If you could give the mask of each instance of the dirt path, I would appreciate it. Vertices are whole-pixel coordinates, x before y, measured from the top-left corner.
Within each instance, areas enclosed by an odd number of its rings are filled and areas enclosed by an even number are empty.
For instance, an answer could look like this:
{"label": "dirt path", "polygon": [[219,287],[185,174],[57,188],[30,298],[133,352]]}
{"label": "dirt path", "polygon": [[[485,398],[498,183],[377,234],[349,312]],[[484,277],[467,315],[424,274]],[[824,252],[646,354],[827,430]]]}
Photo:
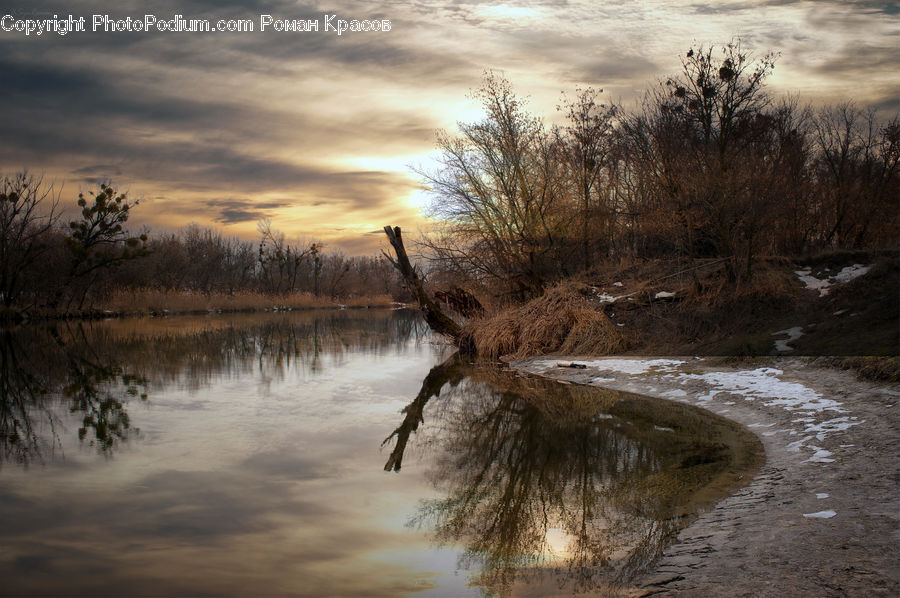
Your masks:
{"label": "dirt path", "polygon": [[[723,367],[710,360],[691,358],[540,358],[512,362],[514,368],[549,377],[672,399],[707,408],[746,425],[761,438],[768,459],[755,480],[702,515],[679,535],[679,542],[669,547],[655,570],[639,582],[634,596],[775,596],[780,597],[900,596],[900,401],[900,385],[860,382],[849,372],[813,366],[798,358],[774,358],[762,365]],[[573,361],[588,366],[584,369],[557,368],[557,361]]]}

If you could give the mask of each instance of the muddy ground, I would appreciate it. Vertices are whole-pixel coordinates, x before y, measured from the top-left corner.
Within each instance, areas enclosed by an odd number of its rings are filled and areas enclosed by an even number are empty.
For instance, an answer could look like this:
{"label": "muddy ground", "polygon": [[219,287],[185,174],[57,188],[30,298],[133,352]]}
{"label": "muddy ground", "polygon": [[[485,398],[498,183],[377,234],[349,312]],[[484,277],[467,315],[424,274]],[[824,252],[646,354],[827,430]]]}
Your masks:
{"label": "muddy ground", "polygon": [[[742,423],[757,434],[765,447],[766,463],[751,483],[698,517],[667,550],[657,566],[630,590],[632,596],[765,597],[900,596],[900,389],[900,385],[858,381],[852,372],[816,366],[801,358],[770,358],[734,366],[722,365],[722,360],[693,358],[579,358],[546,356],[512,362],[516,369],[569,382],[590,384],[675,400],[703,407]],[[557,366],[563,360],[588,366],[582,369]]]}

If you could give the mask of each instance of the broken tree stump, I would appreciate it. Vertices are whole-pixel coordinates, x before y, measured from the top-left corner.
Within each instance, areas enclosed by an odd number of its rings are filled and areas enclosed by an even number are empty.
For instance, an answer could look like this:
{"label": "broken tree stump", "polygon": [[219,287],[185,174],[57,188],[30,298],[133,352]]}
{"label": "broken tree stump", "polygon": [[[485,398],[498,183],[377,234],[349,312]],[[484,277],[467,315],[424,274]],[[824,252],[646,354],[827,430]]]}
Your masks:
{"label": "broken tree stump", "polygon": [[433,331],[448,337],[456,344],[460,344],[462,329],[456,322],[444,313],[438,304],[428,295],[418,274],[410,262],[403,243],[400,227],[385,226],[384,230],[397,256],[396,260],[385,254],[387,258],[400,273],[410,291],[415,297],[424,315],[426,322]]}

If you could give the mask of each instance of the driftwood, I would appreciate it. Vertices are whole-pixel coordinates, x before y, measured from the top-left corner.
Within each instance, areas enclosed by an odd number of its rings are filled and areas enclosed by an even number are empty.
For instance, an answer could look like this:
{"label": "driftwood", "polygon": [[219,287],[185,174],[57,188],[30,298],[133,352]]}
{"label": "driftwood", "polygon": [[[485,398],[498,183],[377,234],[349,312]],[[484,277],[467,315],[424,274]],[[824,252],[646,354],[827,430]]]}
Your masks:
{"label": "driftwood", "polygon": [[387,258],[400,273],[410,291],[415,297],[424,315],[426,322],[433,331],[448,337],[458,344],[461,338],[461,326],[444,313],[438,304],[425,291],[424,286],[415,269],[410,262],[403,243],[400,227],[385,226],[384,230],[397,256],[396,260],[385,254]]}

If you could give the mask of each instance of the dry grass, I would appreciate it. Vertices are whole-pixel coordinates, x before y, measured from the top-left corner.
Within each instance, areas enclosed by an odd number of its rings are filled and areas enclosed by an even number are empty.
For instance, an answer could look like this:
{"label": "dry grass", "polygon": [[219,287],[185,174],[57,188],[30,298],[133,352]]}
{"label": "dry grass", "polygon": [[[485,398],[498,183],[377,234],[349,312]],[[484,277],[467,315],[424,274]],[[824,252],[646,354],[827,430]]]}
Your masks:
{"label": "dry grass", "polygon": [[582,291],[588,289],[576,284],[561,284],[547,290],[545,294],[521,306],[509,309],[491,317],[471,322],[465,327],[463,334],[471,340],[479,357],[492,360],[505,356],[518,358],[554,352],[573,354],[607,355],[624,350],[625,344],[622,336],[607,316],[593,306]]}
{"label": "dry grass", "polygon": [[96,307],[100,310],[119,314],[178,313],[191,313],[215,311],[231,312],[321,308],[348,307],[391,307],[394,303],[390,295],[381,295],[369,297],[359,297],[343,300],[334,300],[305,293],[293,293],[277,295],[264,294],[250,291],[241,291],[231,294],[214,292],[210,294],[166,291],[154,289],[137,289],[117,292],[108,299]]}
{"label": "dry grass", "polygon": [[389,295],[385,294],[379,295],[348,298],[339,300],[340,304],[346,307],[356,308],[379,307],[394,307],[399,304]]}
{"label": "dry grass", "polygon": [[900,357],[893,356],[889,357],[883,356],[854,356],[850,357],[824,357],[813,360],[815,364],[834,367],[847,370],[856,370],[857,379],[887,382],[900,382]]}

